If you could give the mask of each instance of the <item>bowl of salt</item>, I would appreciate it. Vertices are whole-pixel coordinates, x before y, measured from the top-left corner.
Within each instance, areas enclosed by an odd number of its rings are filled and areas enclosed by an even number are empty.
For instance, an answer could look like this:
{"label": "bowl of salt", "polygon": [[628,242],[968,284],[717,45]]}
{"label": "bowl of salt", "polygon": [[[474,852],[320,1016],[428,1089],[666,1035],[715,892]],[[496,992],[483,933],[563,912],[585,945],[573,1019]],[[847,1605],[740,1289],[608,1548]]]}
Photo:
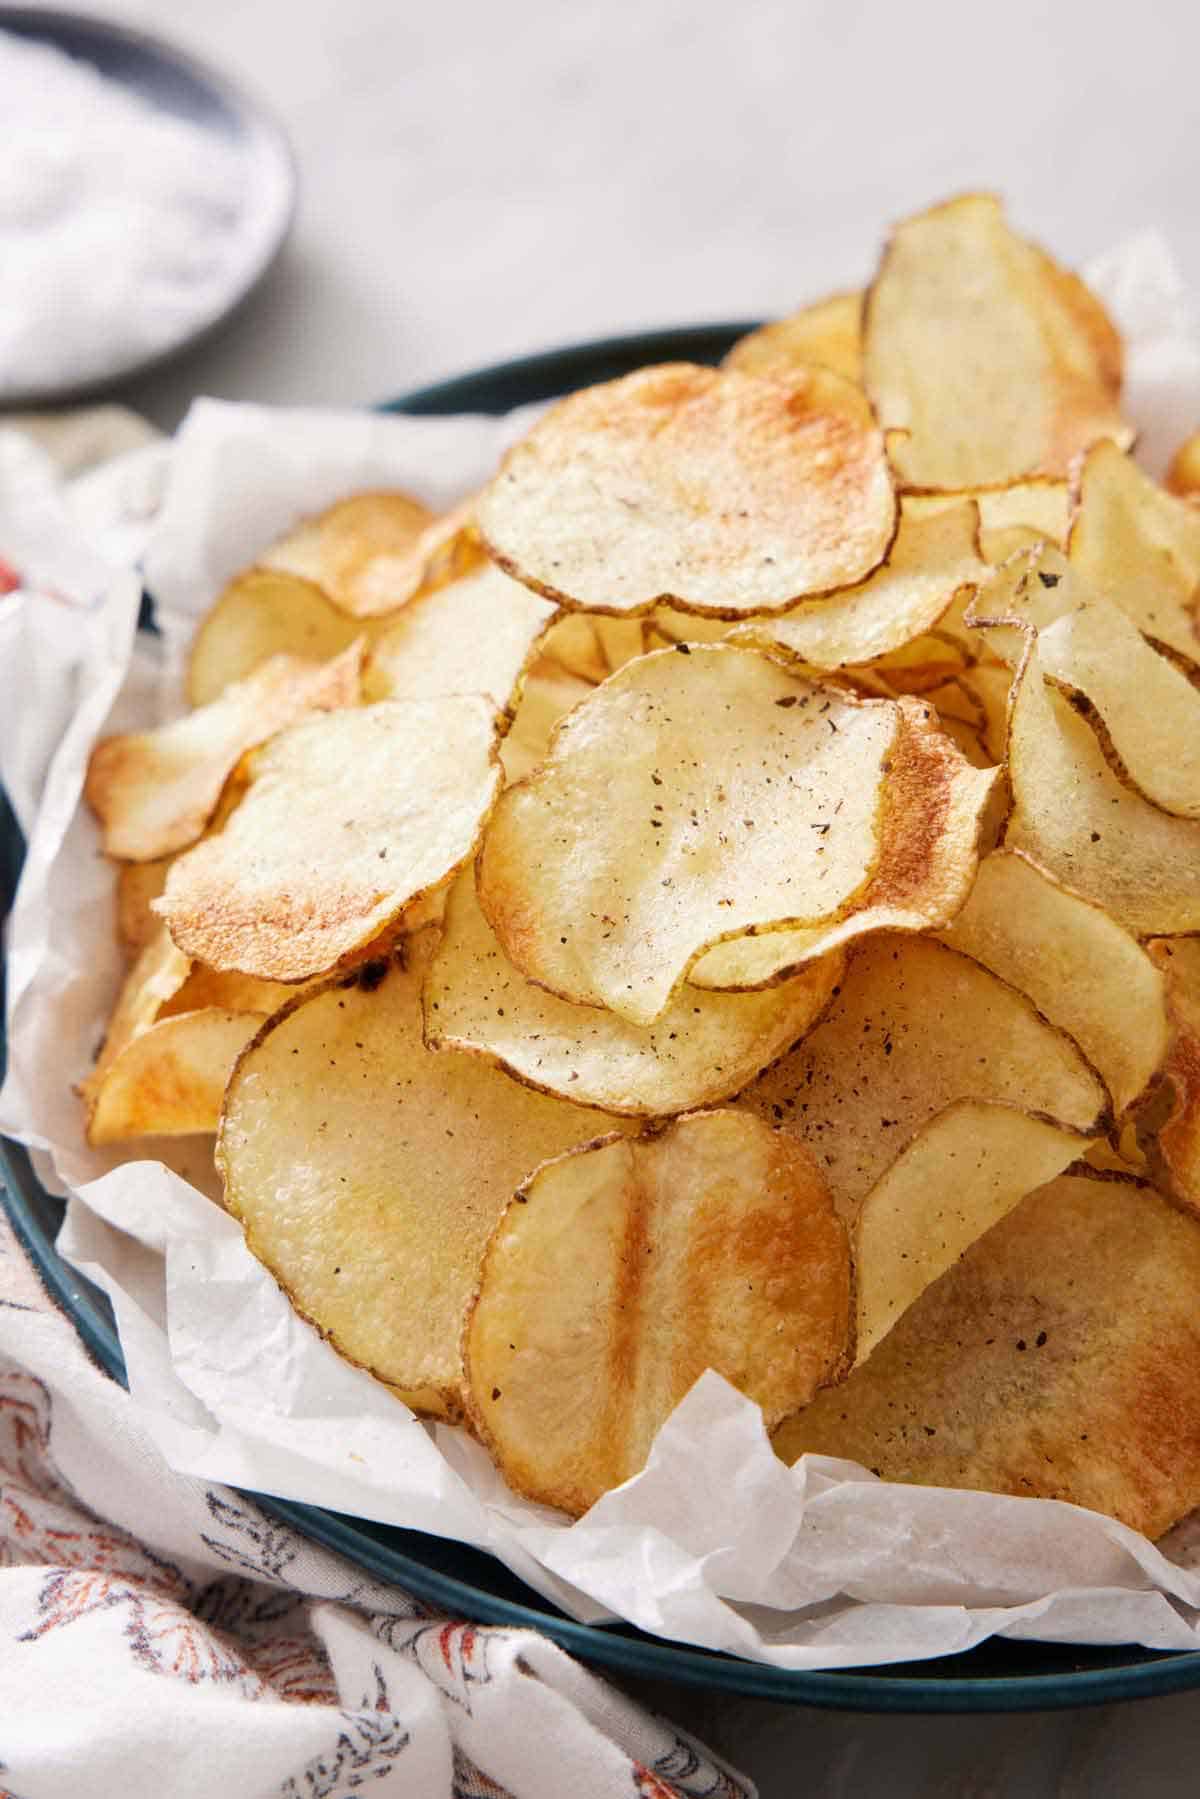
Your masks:
{"label": "bowl of salt", "polygon": [[294,213],[297,176],[283,131],[224,76],[155,37],[82,14],[0,5],[0,93],[3,97],[4,155],[0,162],[0,409],[65,402],[96,393],[172,358],[225,321],[262,279],[284,242]]}

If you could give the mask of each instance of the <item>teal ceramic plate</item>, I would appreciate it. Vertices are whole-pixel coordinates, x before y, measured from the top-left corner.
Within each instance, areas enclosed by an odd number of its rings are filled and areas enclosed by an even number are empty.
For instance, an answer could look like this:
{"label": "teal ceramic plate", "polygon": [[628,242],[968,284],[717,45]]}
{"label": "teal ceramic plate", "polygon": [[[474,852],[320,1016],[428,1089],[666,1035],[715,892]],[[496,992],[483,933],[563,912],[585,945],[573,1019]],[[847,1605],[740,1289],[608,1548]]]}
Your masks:
{"label": "teal ceramic plate", "polygon": [[[565,1617],[492,1558],[458,1543],[370,1523],[302,1504],[259,1497],[262,1507],[381,1579],[391,1581],[457,1616],[539,1629],[585,1661],[633,1675],[801,1704],[877,1712],[973,1712],[1052,1709],[1144,1697],[1200,1686],[1200,1653],[1161,1654],[1134,1646],[1099,1649],[995,1640],[961,1656],[867,1669],[823,1673],[791,1672],[664,1642],[630,1627],[583,1626]],[[497,413],[666,359],[715,362],[748,324],[683,329],[595,342],[496,366],[396,399],[386,409],[425,416],[468,411]],[[116,1379],[124,1380],[124,1365],[107,1300],[63,1262],[53,1245],[64,1207],[41,1187],[23,1149],[0,1141],[2,1196],[12,1222],[57,1300],[71,1316],[91,1352]],[[17,828],[0,794],[0,872],[8,904],[22,852]]]}

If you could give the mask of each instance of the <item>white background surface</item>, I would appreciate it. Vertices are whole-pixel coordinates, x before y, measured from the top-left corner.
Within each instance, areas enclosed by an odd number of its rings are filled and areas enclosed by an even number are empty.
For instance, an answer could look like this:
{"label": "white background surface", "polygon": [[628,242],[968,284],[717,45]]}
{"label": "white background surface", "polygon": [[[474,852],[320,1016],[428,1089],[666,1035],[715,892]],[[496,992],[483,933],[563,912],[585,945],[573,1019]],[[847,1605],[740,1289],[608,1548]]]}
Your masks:
{"label": "white background surface", "polygon": [[[641,325],[763,315],[866,277],[887,220],[966,186],[1002,189],[1018,224],[1072,263],[1151,223],[1169,235],[1191,286],[1200,293],[1199,8],[1182,0],[1125,7],[1012,0],[1002,7],[805,0],[707,8],[674,0],[585,6],[562,1],[346,0],[127,0],[120,14],[218,61],[270,104],[294,140],[302,184],[301,209],[289,250],[258,295],[220,338],[119,396],[170,428],[195,393],[296,402],[366,402],[511,354]],[[1171,1795],[1195,1792],[1200,1694],[1090,1712],[996,1719],[864,1719],[638,1685],[634,1690],[694,1729],[760,1781],[764,1795]]]}

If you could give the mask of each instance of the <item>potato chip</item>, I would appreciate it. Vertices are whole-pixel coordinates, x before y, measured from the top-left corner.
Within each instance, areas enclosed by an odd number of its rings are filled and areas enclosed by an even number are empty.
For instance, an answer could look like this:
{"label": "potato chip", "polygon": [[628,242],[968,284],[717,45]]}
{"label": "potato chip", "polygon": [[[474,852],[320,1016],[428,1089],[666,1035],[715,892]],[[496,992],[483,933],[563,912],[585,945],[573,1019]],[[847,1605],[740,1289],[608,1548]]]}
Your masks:
{"label": "potato chip", "polygon": [[1200,692],[1172,662],[1151,647],[1130,620],[1114,606],[1102,602],[1082,605],[1043,630],[1038,638],[1042,673],[1069,692],[1087,699],[1102,725],[1108,743],[1132,785],[1158,808],[1183,818],[1200,818]]}
{"label": "potato chip", "polygon": [[655,1136],[601,1141],[544,1165],[518,1190],[489,1243],[464,1338],[471,1417],[512,1488],[576,1515],[643,1466],[655,1433],[703,1371],[713,1368],[760,1406],[768,1427],[843,1370],[849,1340],[850,1273],[845,1234],[812,1158],[800,1147],[738,1112],[728,1110],[684,1116]]}
{"label": "potato chip", "polygon": [[1190,500],[1200,495],[1200,431],[1184,441],[1174,455],[1165,480],[1165,486],[1170,493]]}
{"label": "potato chip", "polygon": [[217,1153],[228,1209],[244,1226],[249,1247],[274,1275],[296,1306],[346,1356],[400,1390],[423,1410],[452,1415],[461,1407],[460,1333],[486,1240],[519,1181],[539,1162],[614,1127],[611,1118],[532,1092],[477,1057],[426,1050],[422,1041],[421,989],[434,932],[407,939],[405,960],[367,964],[357,978],[329,984],[276,1015],[238,1064],[226,1098]]}
{"label": "potato chip", "polygon": [[662,1014],[691,962],[711,943],[758,926],[833,921],[850,909],[879,860],[881,801],[901,716],[898,705],[848,700],[796,678],[756,651],[718,645],[651,653],[614,674],[558,725],[541,768],[503,795],[487,831],[478,871],[482,909],[514,964],[531,979],[575,1003],[606,1006],[633,1024],[648,1025]]}
{"label": "potato chip", "polygon": [[[906,495],[902,504],[903,515],[918,518],[974,500],[980,513],[980,549],[986,562],[1000,564],[1014,548],[1046,540],[1065,548],[1069,528],[1071,504],[1068,480],[1044,476],[1032,481],[1016,481],[1005,487],[972,489],[965,492],[946,492]],[[1019,543],[1009,541],[1011,533],[1021,533]]]}
{"label": "potato chip", "polygon": [[647,648],[668,647],[676,643],[711,643],[725,640],[732,628],[728,619],[704,617],[680,611],[671,607],[659,606],[645,623],[648,633],[661,641],[647,644]]}
{"label": "potato chip", "polygon": [[1117,405],[1121,382],[1121,342],[1100,304],[1081,282],[1008,229],[999,200],[988,194],[967,194],[905,221],[893,231],[865,303],[863,354],[865,384],[886,433],[893,465],[904,488],[941,490],[1006,485],[1033,477],[1065,475],[1074,454],[1101,438],[1131,441]]}
{"label": "potato chip", "polygon": [[162,892],[173,856],[168,856],[141,863],[122,863],[117,870],[117,940],[127,955],[136,958],[161,928],[161,922],[152,910],[152,903]]}
{"label": "potato chip", "polygon": [[1134,935],[1175,935],[1200,929],[1200,823],[1162,813],[1123,783],[1109,767],[1096,735],[1065,698],[1043,680],[1038,642],[1034,642],[1014,683],[1010,722],[1008,760],[1014,807],[1005,834],[1005,847],[1021,850],[1057,881],[1100,906]]}
{"label": "potato chip", "polygon": [[768,323],[738,340],[724,358],[722,367],[753,376],[790,379],[811,364],[822,365],[857,385],[862,385],[861,320],[863,297],[860,291],[835,294],[783,318]]}
{"label": "potato chip", "polygon": [[244,753],[307,714],[355,706],[359,698],[362,646],[357,643],[332,662],[319,666],[288,655],[276,656],[212,703],[153,731],[125,734],[101,740],[91,753],[84,796],[102,826],[104,850],[111,855],[135,861],[153,860],[196,841],[217,807],[225,783]]}
{"label": "potato chip", "polygon": [[98,1087],[108,1070],[127,1046],[157,1020],[163,1008],[187,981],[192,965],[190,959],[175,946],[161,921],[156,919],[153,932],[124,979],[109,1021],[104,1041],[94,1067],[79,1085],[80,1094],[87,1100]]}
{"label": "potato chip", "polygon": [[737,625],[729,640],[775,652],[782,651],[819,671],[832,671],[847,665],[866,663],[898,651],[934,627],[955,597],[966,598],[991,571],[978,554],[979,512],[972,500],[927,515],[913,515],[902,505],[899,530],[886,563],[859,586],[825,601],[814,601],[794,611]]}
{"label": "potato chip", "polygon": [[1200,639],[1196,626],[1196,605],[1200,582],[1200,510],[1165,491],[1112,443],[1099,443],[1084,457],[1073,478],[1073,513],[1067,553],[1084,597],[1107,600],[1121,609],[1145,635],[1200,664]]}
{"label": "potato chip", "polygon": [[596,630],[597,616],[589,613],[564,613],[555,619],[544,636],[540,647],[543,657],[557,665],[560,670],[596,686],[611,672]]}
{"label": "potato chip", "polygon": [[1116,1112],[1121,1114],[1145,1088],[1161,1064],[1168,1044],[1164,980],[1133,936],[1095,904],[1072,893],[1014,850],[1000,850],[984,859],[966,904],[951,924],[939,933],[941,941],[969,956],[1027,995],[1046,1018],[1073,1037],[1106,1083]]}
{"label": "potato chip", "polygon": [[544,659],[535,664],[525,681],[511,728],[500,744],[500,755],[507,784],[511,784],[531,773],[543,760],[548,748],[552,731],[558,720],[593,691],[593,684],[563,671]]}
{"label": "potato chip", "polygon": [[920,1130],[863,1201],[852,1227],[857,1316],[856,1361],[863,1362],[919,1296],[1030,1192],[1063,1171],[1078,1156],[1081,1146],[1078,1135],[1006,1105],[962,1101],[948,1107]]}
{"label": "potato chip", "polygon": [[363,672],[363,695],[368,702],[386,699],[434,699],[447,694],[484,693],[501,712],[511,705],[523,672],[554,615],[553,606],[487,563],[411,601],[373,644]]}
{"label": "potato chip", "polygon": [[213,1009],[236,1013],[256,1013],[264,1018],[297,996],[297,987],[232,972],[219,971],[194,961],[184,982],[159,1008],[157,1016],[161,1019],[185,1012]]}
{"label": "potato chip", "polygon": [[365,948],[415,900],[470,858],[500,784],[493,707],[482,697],[467,695],[427,701],[385,701],[301,723],[276,737],[253,757],[250,789],[223,832],[199,845],[173,865],[158,907],[179,947],[213,967],[279,981],[298,982],[334,968]]}
{"label": "potato chip", "polygon": [[448,1047],[484,1054],[533,1087],[618,1114],[660,1116],[714,1103],[740,1090],[770,1062],[794,1044],[822,1013],[843,971],[844,959],[839,953],[816,962],[794,980],[755,994],[702,994],[684,986],[656,1023],[639,1027],[602,1008],[570,1004],[526,980],[505,956],[478,904],[473,869],[459,875],[447,906],[445,931],[425,988],[426,1039],[433,1048]]}
{"label": "potato chip", "polygon": [[506,458],[479,502],[478,523],[489,553],[507,571],[549,598],[580,609],[618,614],[647,611],[658,602],[721,617],[788,609],[802,598],[859,582],[884,559],[895,530],[895,502],[881,439],[865,399],[852,385],[823,369],[787,384],[684,364],[650,368],[574,394],[554,405]]}
{"label": "potato chip", "polygon": [[804,1140],[817,1155],[842,1215],[851,1216],[890,1165],[932,1118],[958,1099],[982,1100],[1008,1105],[1082,1133],[1094,1132],[1105,1119],[1107,1095],[1074,1042],[1040,1016],[1029,999],[972,960],[928,938],[889,935],[870,937],[856,948],[836,999],[820,1022],[793,1051],[744,1092],[739,1104]]}
{"label": "potato chip", "polygon": [[[457,517],[444,523],[419,501],[401,492],[363,492],[347,497],[301,523],[259,557],[259,567],[315,583],[338,609],[357,618],[394,610],[411,598],[423,577],[430,539],[424,534],[433,529],[440,547],[448,530],[453,538],[461,526]],[[391,571],[399,565],[404,577],[378,585],[380,559],[386,557]],[[365,585],[374,564],[376,585]]]}
{"label": "potato chip", "polygon": [[164,1137],[214,1132],[225,1088],[238,1056],[265,1021],[261,1014],[208,1009],[175,1014],[159,1020],[130,1040],[86,1092],[89,1108],[87,1139],[94,1146],[151,1135]]}
{"label": "potato chip", "polygon": [[644,654],[647,648],[646,637],[647,621],[640,618],[622,618],[596,614],[593,619],[593,627],[606,664],[606,673],[616,672],[628,662]]}
{"label": "potato chip", "polygon": [[333,605],[319,587],[296,576],[253,567],[234,578],[201,621],[192,644],[187,665],[187,695],[190,706],[205,707],[233,684],[245,679],[271,657],[284,653],[322,663],[342,653],[370,629]]}
{"label": "potato chip", "polygon": [[1147,945],[1147,953],[1166,978],[1167,1004],[1172,1026],[1171,1043],[1165,1064],[1167,1113],[1157,1131],[1151,1135],[1148,1153],[1157,1180],[1167,1191],[1200,1213],[1200,937],[1155,939]]}
{"label": "potato chip", "polygon": [[1194,1399],[1200,1383],[1200,1226],[1134,1181],[1064,1175],[1031,1194],[923,1295],[866,1362],[838,1390],[822,1395],[775,1434],[775,1448],[789,1463],[805,1451],[858,1461],[885,1479],[1061,1500],[1100,1511],[1155,1539],[1200,1502],[1200,1413]]}
{"label": "potato chip", "polygon": [[890,756],[879,859],[875,871],[842,920],[831,925],[745,935],[717,945],[696,961],[688,973],[688,983],[696,988],[753,989],[789,977],[813,957],[880,930],[922,931],[949,921],[963,904],[976,873],[981,837],[998,777],[995,770],[972,768],[939,729],[932,707],[907,699],[899,705],[900,731]]}
{"label": "potato chip", "polygon": [[471,496],[442,516],[433,519],[407,547],[376,551],[357,573],[353,583],[353,597],[357,616],[364,619],[388,616],[419,595],[469,572],[483,561],[483,550],[474,526],[475,496]]}

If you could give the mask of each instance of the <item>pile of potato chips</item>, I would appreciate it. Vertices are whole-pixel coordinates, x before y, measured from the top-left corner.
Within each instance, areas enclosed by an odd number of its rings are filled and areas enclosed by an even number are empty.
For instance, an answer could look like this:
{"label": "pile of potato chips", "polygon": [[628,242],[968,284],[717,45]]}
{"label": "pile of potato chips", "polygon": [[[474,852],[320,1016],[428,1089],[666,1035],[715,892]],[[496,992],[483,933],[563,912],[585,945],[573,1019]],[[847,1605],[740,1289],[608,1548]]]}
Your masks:
{"label": "pile of potato chips", "polygon": [[1200,1502],[1200,448],[1184,445],[1165,488],[1138,468],[1120,408],[1122,343],[1085,284],[1011,231],[995,198],[971,194],[900,224],[866,293],[836,296],[742,340],[719,368],[659,366],[568,396],[543,415],[482,492],[442,519],[401,493],[353,494],[270,547],[216,599],[192,646],[186,718],[97,745],[86,791],[118,873],[119,933],[134,959],[97,1064],[83,1083],[91,1142],[214,1130],[227,1207],[303,1316],[421,1413],[466,1422],[517,1491],[577,1514],[642,1465],[655,1432],[704,1368],[715,1368],[759,1404],[780,1453],[848,1456],[891,1478],[1072,1499],[1157,1535]]}

